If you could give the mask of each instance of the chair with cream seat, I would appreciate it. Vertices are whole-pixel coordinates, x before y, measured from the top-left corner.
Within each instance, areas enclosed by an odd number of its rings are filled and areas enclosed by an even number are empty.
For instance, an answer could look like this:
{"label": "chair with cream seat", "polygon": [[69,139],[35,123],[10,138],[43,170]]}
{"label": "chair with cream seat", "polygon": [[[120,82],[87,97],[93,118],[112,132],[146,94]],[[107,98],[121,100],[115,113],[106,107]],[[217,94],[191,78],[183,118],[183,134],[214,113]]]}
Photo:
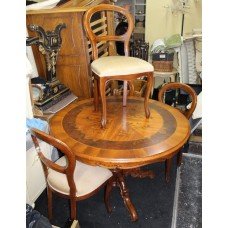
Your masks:
{"label": "chair with cream seat", "polygon": [[[150,111],[148,105],[148,101],[154,83],[153,74],[154,69],[152,65],[146,61],[135,57],[129,57],[129,42],[134,26],[132,15],[125,9],[118,6],[107,4],[101,4],[90,8],[85,14],[83,21],[85,30],[91,44],[92,52],[92,60],[91,67],[94,77],[94,100],[95,110],[98,110],[99,96],[100,93],[102,108],[102,114],[101,123],[102,127],[106,127],[107,116],[105,91],[107,82],[111,80],[119,80],[124,81],[123,100],[123,106],[126,106],[127,100],[127,82],[129,82],[131,90],[133,86],[132,80],[142,77],[147,77],[147,88],[146,88],[144,104],[146,118],[150,118]],[[115,14],[120,14],[127,19],[128,27],[126,33],[122,35],[115,35],[110,27],[114,26],[114,21],[113,19]],[[119,41],[124,42],[124,48],[125,56],[118,56],[110,52],[106,52],[101,56],[99,56],[102,51],[110,49],[115,41]],[[102,44],[105,48],[100,51],[99,48]],[[95,16],[98,20],[93,21]]]}
{"label": "chair with cream seat", "polygon": [[[70,199],[70,216],[71,220],[76,220],[77,215],[76,210],[76,202],[84,199],[88,198],[98,192],[99,189],[104,186],[107,182],[112,176],[112,172],[107,169],[101,167],[88,165],[75,160],[75,156],[71,150],[66,144],[59,140],[37,129],[32,128],[30,130],[33,141],[39,157],[43,166],[47,184],[48,204],[48,216],[51,221],[52,217],[52,192],[56,193],[62,197]],[[40,140],[45,142],[55,147],[65,155],[54,162],[46,158],[39,144]],[[106,207],[108,203],[105,201]]]}
{"label": "chair with cream seat", "polygon": [[[188,94],[188,95],[190,99],[191,105],[189,109],[186,107],[182,107],[182,109],[178,108],[178,102],[176,98],[173,99],[171,105],[178,109],[178,110],[184,114],[187,119],[190,119],[196,107],[197,101],[197,95],[194,89],[189,86],[189,85],[182,83],[176,82],[172,82],[174,83],[168,83],[163,85],[159,91],[158,96],[158,101],[165,103],[165,96],[167,92],[174,90],[178,90],[180,94],[180,92]],[[169,182],[170,178],[170,171],[172,160],[172,158],[165,160],[165,173],[166,181]],[[180,166],[182,158],[182,150],[180,150],[177,155],[177,165]]]}

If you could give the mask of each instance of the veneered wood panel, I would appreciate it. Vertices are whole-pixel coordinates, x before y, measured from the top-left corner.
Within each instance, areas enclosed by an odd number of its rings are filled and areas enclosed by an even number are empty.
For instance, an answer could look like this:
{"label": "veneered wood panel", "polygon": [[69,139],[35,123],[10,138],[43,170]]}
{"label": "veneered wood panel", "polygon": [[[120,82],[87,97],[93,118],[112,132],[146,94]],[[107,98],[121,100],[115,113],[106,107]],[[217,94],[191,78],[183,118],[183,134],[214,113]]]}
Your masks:
{"label": "veneered wood panel", "polygon": [[[75,13],[63,13],[45,14],[27,15],[27,24],[34,24],[38,25],[42,27],[47,31],[48,30],[52,31],[58,24],[62,23],[66,23],[66,29],[61,30],[62,44],[61,49],[58,57],[56,66],[57,76],[61,82],[70,88],[72,92],[80,98],[87,98],[91,97],[91,73],[88,65],[89,63],[87,51],[87,42],[86,44],[82,24],[82,20],[83,12],[79,12]],[[33,50],[39,74],[41,76],[45,78],[46,70],[44,56],[41,54],[36,46],[33,46]],[[30,36],[38,36],[35,32],[28,31]]]}

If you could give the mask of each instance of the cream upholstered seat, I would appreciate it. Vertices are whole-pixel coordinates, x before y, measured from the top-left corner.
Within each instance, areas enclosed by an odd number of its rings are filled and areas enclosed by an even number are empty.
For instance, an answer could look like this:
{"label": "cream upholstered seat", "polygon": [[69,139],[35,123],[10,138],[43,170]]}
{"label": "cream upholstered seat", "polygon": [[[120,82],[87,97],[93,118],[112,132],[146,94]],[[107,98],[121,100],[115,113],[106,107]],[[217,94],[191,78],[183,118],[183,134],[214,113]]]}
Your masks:
{"label": "cream upholstered seat", "polygon": [[[150,118],[150,112],[148,102],[150,93],[152,92],[152,87],[154,82],[153,75],[154,68],[151,64],[144,60],[133,57],[129,57],[129,42],[134,26],[133,16],[125,9],[116,5],[106,4],[101,4],[90,8],[85,12],[83,22],[86,33],[91,45],[92,57],[91,69],[94,77],[94,100],[95,110],[98,110],[99,94],[101,98],[102,111],[101,126],[105,128],[107,120],[106,99],[106,85],[109,80],[119,80],[124,81],[123,94],[123,106],[126,106],[127,100],[127,81],[130,85],[131,94],[133,94],[133,85],[132,81],[138,78],[145,77],[147,81],[144,104],[146,118]],[[113,29],[115,27],[114,23],[114,19],[118,14],[122,18],[126,19],[128,26],[125,34],[119,35],[115,35]],[[124,42],[124,50],[125,56],[116,56],[116,53],[113,47],[115,41]]]}
{"label": "cream upholstered seat", "polygon": [[[112,172],[110,170],[100,167],[96,166],[92,166],[79,162],[81,161],[76,161],[76,167],[74,171],[74,179],[77,187],[76,196],[77,197],[78,197],[89,194],[91,192],[92,192],[102,185],[108,179],[112,176]],[[70,188],[68,184],[67,177],[66,175],[55,171],[49,168],[49,172],[47,177],[47,181],[49,185],[53,189],[63,194],[69,194],[70,192]],[[66,164],[66,158],[67,157],[63,156],[55,162],[57,164],[61,166],[65,166]]]}
{"label": "cream upholstered seat", "polygon": [[133,74],[137,74],[143,72],[149,72],[154,71],[153,65],[152,65],[146,61],[135,57],[117,56],[108,56],[106,57],[102,57],[93,61],[91,65],[91,68],[93,72],[101,77],[108,76],[126,75]]}
{"label": "cream upholstered seat", "polygon": [[[48,203],[48,216],[50,220],[52,217],[52,192],[56,193],[61,196],[70,199],[70,214],[72,220],[76,220],[76,201],[82,200],[87,198],[95,194],[100,188],[106,184],[109,179],[113,176],[111,171],[107,169],[101,167],[95,166],[91,166],[75,160],[75,156],[73,152],[66,144],[59,140],[37,129],[32,128],[30,130],[33,142],[37,151],[39,157],[42,163],[47,183]],[[55,162],[52,161],[46,157],[39,144],[40,140],[45,142],[53,146],[62,152],[65,156],[62,157]],[[105,197],[106,209],[108,204]]]}

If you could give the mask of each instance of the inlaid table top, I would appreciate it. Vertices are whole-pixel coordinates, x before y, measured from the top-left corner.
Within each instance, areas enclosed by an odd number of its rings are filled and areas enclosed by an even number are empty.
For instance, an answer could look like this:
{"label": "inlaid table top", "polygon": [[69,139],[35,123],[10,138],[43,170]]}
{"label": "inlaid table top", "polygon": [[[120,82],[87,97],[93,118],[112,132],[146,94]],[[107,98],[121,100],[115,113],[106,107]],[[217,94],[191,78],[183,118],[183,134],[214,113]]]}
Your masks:
{"label": "inlaid table top", "polygon": [[107,97],[107,124],[105,130],[100,127],[101,111],[94,111],[93,99],[78,101],[72,103],[53,116],[50,121],[51,134],[66,143],[74,152],[77,159],[89,164],[103,166],[109,168],[115,168],[126,169],[143,166],[143,165],[164,160],[171,157],[176,153],[178,149],[184,145],[188,138],[190,133],[190,127],[189,122],[184,115],[174,108],[160,102],[150,99],[149,104],[151,114],[149,119],[145,119],[144,104],[144,98],[128,97],[126,108],[122,106],[122,98]]}

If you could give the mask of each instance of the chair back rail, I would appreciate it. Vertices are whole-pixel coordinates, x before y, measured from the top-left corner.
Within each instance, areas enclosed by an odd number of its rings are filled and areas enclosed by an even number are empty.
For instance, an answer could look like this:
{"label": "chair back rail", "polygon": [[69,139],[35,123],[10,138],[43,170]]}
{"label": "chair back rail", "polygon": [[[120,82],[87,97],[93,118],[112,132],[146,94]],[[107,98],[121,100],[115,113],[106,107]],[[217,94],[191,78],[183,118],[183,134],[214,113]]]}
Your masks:
{"label": "chair back rail", "polygon": [[[175,82],[171,82],[173,83],[168,83],[163,85],[159,91],[158,96],[158,101],[165,103],[164,96],[166,91],[177,89],[180,89],[187,93],[191,98],[191,105],[190,109],[185,109],[187,110],[182,111],[177,108],[176,109],[183,113],[187,119],[190,119],[196,107],[197,101],[197,95],[194,89],[189,86],[189,85],[183,83]],[[170,180],[170,173],[172,161],[172,158],[169,158],[165,160],[165,177],[167,184]],[[182,150],[180,150],[177,154],[177,166],[179,166],[181,165],[182,157]]]}
{"label": "chair back rail", "polygon": [[[92,51],[92,59],[94,60],[98,58],[100,53],[103,52],[103,56],[109,55],[108,46],[105,47],[104,50],[99,51],[99,48],[106,43],[106,45],[111,45],[113,49],[113,41],[120,41],[124,42],[124,48],[125,56],[129,56],[129,41],[134,27],[133,18],[131,14],[125,9],[118,6],[105,4],[100,4],[90,9],[85,13],[83,23],[84,23],[84,27],[87,33],[89,41],[89,44],[91,44],[91,48],[89,48],[89,51]],[[110,23],[109,19],[114,18],[114,12],[122,14],[127,20],[128,24],[128,28],[125,34],[121,35],[117,35],[113,34],[112,26],[110,26],[111,21]],[[92,22],[93,15],[99,13],[99,18]]]}
{"label": "chair back rail", "polygon": [[190,119],[196,107],[197,101],[197,95],[194,89],[189,86],[189,85],[182,83],[176,82],[172,82],[174,83],[169,83],[162,86],[163,87],[159,90],[158,97],[158,101],[163,102],[163,99],[165,92],[171,89],[181,89],[189,94],[191,98],[191,108],[183,112],[187,119]]}
{"label": "chair back rail", "polygon": [[[55,138],[50,135],[46,134],[46,133],[34,128],[32,128],[31,130],[30,128],[31,136],[33,141],[39,157],[42,163],[44,170],[46,178],[47,178],[48,174],[48,168],[55,170],[55,171],[61,173],[66,174],[66,175],[70,189],[70,194],[71,194],[75,196],[76,189],[76,185],[74,179],[74,171],[76,166],[76,162],[75,157],[72,152],[66,144]],[[62,152],[65,156],[67,161],[67,165],[65,166],[61,166],[55,163],[49,159],[45,157],[45,156],[40,147],[38,139],[42,140],[48,144],[53,146]]]}

